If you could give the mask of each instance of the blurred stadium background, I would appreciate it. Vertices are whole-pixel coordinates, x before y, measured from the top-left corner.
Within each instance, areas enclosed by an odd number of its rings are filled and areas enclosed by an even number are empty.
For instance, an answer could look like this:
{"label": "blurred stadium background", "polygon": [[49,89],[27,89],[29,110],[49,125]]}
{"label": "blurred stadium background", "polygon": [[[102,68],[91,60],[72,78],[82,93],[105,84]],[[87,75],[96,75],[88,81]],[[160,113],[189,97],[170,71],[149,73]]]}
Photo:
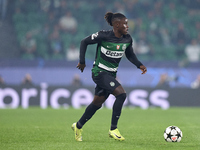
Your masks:
{"label": "blurred stadium background", "polygon": [[[155,90],[160,89],[164,89],[169,92],[169,101],[177,100],[174,105],[179,106],[184,100],[184,106],[200,106],[199,96],[200,82],[200,0],[108,0],[100,0],[96,1],[92,0],[19,0],[0,0],[0,70],[2,93],[7,88],[11,87],[17,90],[21,98],[21,93],[22,85],[27,87],[33,86],[44,90],[57,87],[66,87],[71,92],[80,87],[93,90],[94,84],[91,78],[91,70],[95,55],[95,49],[96,45],[89,46],[86,55],[86,63],[87,67],[84,73],[80,73],[76,68],[78,60],[78,53],[81,40],[85,37],[100,30],[106,30],[111,28],[104,19],[104,15],[107,11],[120,12],[126,15],[129,20],[129,32],[133,38],[134,42],[133,44],[134,50],[138,57],[148,68],[148,73],[144,76],[124,57],[119,67],[118,78],[124,87],[127,87],[129,92],[133,89],[143,89],[151,93]],[[8,106],[11,101],[5,93],[0,99],[6,105],[1,105],[2,108]],[[189,102],[191,97],[186,95],[193,95],[193,102]],[[74,102],[69,101],[69,105]],[[66,97],[65,93],[61,96]],[[147,94],[146,98],[151,97]],[[184,91],[184,95],[180,94]],[[134,102],[135,106],[138,103]]]}

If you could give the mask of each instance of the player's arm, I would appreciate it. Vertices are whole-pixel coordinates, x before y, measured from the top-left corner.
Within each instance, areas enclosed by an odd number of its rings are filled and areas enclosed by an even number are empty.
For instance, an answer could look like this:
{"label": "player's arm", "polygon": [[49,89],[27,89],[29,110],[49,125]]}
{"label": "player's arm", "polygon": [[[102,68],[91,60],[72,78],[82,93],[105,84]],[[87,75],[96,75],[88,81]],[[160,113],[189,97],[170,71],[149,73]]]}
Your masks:
{"label": "player's arm", "polygon": [[80,48],[79,62],[77,66],[77,68],[81,70],[82,73],[84,69],[86,67],[85,62],[85,55],[87,48],[87,46],[91,44],[95,44],[99,42],[100,38],[99,34],[97,34],[100,32],[95,33],[85,38],[81,41]]}
{"label": "player's arm", "polygon": [[131,43],[127,48],[125,52],[125,54],[128,60],[136,66],[138,67],[136,68],[139,68],[142,72],[142,74],[145,74],[147,72],[147,68],[138,60],[133,50],[132,45]]}

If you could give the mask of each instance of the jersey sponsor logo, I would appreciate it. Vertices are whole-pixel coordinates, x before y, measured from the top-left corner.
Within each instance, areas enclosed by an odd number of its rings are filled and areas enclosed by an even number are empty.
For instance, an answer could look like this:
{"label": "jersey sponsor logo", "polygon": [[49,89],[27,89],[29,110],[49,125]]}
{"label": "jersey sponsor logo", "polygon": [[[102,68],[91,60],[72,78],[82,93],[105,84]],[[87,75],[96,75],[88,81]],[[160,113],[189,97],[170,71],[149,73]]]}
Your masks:
{"label": "jersey sponsor logo", "polygon": [[106,51],[106,55],[109,56],[111,56],[112,58],[112,56],[116,58],[117,57],[122,57],[123,55],[124,54],[119,52],[113,51],[115,52],[110,51]]}
{"label": "jersey sponsor logo", "polygon": [[123,56],[124,52],[125,51],[113,51],[106,49],[103,47],[101,47],[101,52],[107,56],[107,57],[116,58],[121,58]]}

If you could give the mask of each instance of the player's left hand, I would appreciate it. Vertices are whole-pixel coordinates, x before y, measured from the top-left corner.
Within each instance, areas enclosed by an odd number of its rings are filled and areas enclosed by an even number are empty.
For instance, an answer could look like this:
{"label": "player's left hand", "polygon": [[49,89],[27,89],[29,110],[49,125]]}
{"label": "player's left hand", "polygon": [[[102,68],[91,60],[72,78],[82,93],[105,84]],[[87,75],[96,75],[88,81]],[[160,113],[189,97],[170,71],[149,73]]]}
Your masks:
{"label": "player's left hand", "polygon": [[142,72],[141,74],[145,74],[147,72],[147,68],[143,65],[142,66],[141,64],[140,69]]}

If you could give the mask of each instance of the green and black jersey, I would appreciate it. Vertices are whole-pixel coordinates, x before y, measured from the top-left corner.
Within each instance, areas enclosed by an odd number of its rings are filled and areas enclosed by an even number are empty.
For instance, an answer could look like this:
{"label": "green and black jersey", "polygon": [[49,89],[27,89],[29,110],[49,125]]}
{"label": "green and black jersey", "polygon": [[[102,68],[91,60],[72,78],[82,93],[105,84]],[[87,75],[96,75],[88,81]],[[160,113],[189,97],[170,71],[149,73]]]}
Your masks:
{"label": "green and black jersey", "polygon": [[129,61],[130,61],[134,64],[139,68],[142,64],[137,58],[133,51],[132,44],[132,39],[130,35],[129,34],[125,35],[124,34],[121,38],[117,38],[112,30],[106,31],[103,30],[93,34],[87,37],[81,41],[80,52],[80,62],[81,64],[85,64],[85,54],[87,47],[87,45],[92,44],[97,44],[96,55],[94,63],[94,68],[93,66],[92,72],[97,75],[99,71],[106,71],[111,73],[115,76],[116,76],[117,70],[121,59],[124,54],[125,52],[125,54]]}

